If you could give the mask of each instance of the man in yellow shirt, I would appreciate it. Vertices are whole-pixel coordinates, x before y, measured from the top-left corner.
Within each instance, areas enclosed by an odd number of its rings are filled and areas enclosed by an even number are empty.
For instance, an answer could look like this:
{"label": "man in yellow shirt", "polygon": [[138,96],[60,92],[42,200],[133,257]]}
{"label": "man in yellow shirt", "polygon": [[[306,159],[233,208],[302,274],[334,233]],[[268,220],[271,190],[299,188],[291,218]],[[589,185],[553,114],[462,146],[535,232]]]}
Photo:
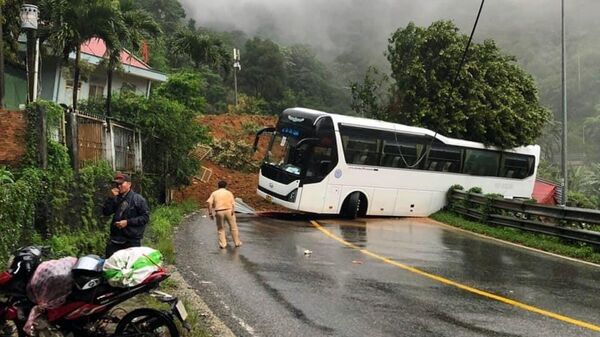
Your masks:
{"label": "man in yellow shirt", "polygon": [[222,180],[218,182],[218,189],[211,194],[207,201],[210,219],[216,219],[218,234],[218,241],[219,247],[223,249],[226,248],[227,244],[224,227],[224,222],[227,221],[235,246],[239,247],[242,243],[239,238],[238,230],[236,222],[234,206],[234,197],[232,193],[226,189],[227,183]]}

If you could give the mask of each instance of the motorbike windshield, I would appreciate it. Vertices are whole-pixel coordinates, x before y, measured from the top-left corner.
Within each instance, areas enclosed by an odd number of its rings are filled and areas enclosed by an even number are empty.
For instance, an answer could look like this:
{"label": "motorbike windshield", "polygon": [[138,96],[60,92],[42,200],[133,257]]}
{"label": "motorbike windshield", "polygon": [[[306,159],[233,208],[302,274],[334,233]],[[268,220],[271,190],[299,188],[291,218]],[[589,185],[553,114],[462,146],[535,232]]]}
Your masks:
{"label": "motorbike windshield", "polygon": [[291,174],[300,176],[301,172],[301,157],[296,149],[296,145],[299,141],[295,138],[289,137],[278,132],[274,136],[273,140],[266,159],[266,163],[267,163]]}

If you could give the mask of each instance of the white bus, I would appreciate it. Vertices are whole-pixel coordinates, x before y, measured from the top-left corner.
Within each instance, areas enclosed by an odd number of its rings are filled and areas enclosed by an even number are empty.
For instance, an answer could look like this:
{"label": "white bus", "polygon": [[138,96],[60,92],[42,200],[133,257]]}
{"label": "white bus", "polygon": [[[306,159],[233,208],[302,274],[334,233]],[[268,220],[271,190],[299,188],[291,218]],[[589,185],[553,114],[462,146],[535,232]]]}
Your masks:
{"label": "white bus", "polygon": [[539,145],[532,145],[509,150],[487,147],[480,143],[445,137],[427,129],[369,119],[334,114],[302,108],[290,108],[282,113],[275,128],[263,129],[256,134],[255,146],[263,134],[271,134],[267,153],[260,168],[257,192],[261,197],[292,210],[322,214],[339,214],[352,218],[365,215],[388,216],[426,216],[441,209],[445,204],[447,191],[452,185],[459,184],[465,188],[480,187],[486,193],[498,193],[510,198],[531,198],[540,152]]}

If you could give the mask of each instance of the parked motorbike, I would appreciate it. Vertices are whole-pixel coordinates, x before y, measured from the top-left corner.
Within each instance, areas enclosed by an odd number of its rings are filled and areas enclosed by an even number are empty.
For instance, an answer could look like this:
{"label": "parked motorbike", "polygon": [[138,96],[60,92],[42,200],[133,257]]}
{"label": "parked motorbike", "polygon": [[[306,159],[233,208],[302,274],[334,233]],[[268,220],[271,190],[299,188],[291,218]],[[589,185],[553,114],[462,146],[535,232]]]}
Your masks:
{"label": "parked motorbike", "polygon": [[[161,336],[180,337],[176,323],[178,319],[185,328],[189,329],[186,319],[187,313],[182,303],[176,297],[157,290],[161,282],[170,277],[163,268],[157,270],[138,285],[126,288],[113,287],[103,280],[101,273],[103,260],[88,256],[79,259],[72,271],[75,286],[65,303],[56,308],[46,310],[44,314],[35,321],[31,332],[31,336],[48,337],[108,337]],[[9,336],[27,337],[23,328],[32,309],[36,305],[27,296],[27,284],[44,255],[44,247],[31,246],[20,249],[10,258],[8,270],[0,273],[0,337]],[[133,310],[123,315],[124,310],[116,306],[140,294],[149,294],[159,301],[169,305],[169,310],[159,310],[151,308],[141,308]]]}

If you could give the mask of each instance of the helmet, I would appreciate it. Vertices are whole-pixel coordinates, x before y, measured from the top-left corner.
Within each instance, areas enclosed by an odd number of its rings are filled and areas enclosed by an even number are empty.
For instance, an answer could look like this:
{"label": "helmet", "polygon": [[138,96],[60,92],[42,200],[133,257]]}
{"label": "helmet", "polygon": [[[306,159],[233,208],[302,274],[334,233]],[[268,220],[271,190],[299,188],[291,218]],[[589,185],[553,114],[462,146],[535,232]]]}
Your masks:
{"label": "helmet", "polygon": [[9,268],[9,273],[18,278],[28,279],[32,274],[40,263],[42,259],[43,253],[43,247],[37,246],[27,246],[18,249],[14,254],[11,262]]}
{"label": "helmet", "polygon": [[98,256],[94,255],[87,255],[79,258],[72,270],[75,286],[80,290],[87,290],[95,287],[101,284],[103,280],[103,268],[104,260]]}

